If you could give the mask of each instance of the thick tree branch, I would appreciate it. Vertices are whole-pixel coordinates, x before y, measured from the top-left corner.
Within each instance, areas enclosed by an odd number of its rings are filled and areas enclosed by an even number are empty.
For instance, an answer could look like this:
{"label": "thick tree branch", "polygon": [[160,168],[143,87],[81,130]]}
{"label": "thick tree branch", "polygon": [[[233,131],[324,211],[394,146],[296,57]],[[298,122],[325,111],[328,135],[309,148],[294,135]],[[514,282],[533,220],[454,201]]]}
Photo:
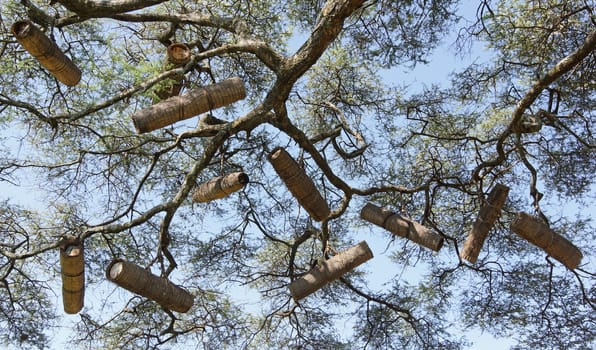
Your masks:
{"label": "thick tree branch", "polygon": [[299,48],[297,52],[286,61],[283,70],[280,75],[282,84],[278,84],[277,88],[281,89],[280,94],[285,100],[294,84],[311,66],[315,64],[329,46],[337,37],[343,29],[344,21],[361,6],[366,1],[362,0],[328,0],[320,12],[320,16],[310,36],[304,44]]}
{"label": "thick tree branch", "polygon": [[102,17],[114,14],[127,12],[141,9],[165,2],[166,0],[57,0],[57,2],[61,4],[67,9],[84,17]]}

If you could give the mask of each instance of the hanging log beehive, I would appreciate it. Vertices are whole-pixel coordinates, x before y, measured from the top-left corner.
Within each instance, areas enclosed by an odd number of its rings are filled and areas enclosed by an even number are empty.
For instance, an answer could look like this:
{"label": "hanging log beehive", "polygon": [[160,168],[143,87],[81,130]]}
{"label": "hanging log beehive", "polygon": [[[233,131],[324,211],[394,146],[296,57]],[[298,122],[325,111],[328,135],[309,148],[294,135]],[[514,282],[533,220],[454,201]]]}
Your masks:
{"label": "hanging log beehive", "polygon": [[154,275],[149,271],[129,262],[117,259],[109,264],[106,271],[107,278],[121,287],[152,300],[156,302],[167,309],[183,313],[188,311],[193,304],[194,300],[193,296],[185,290],[169,281],[168,279]]}
{"label": "hanging log beehive", "polygon": [[476,219],[471,229],[460,253],[460,257],[474,263],[476,262],[485,240],[490,230],[494,225],[500,214],[509,192],[509,187],[498,183],[491,191],[488,196],[486,203],[482,206]]}
{"label": "hanging log beehive", "polygon": [[297,301],[311,294],[367,261],[373,258],[372,252],[365,241],[361,241],[360,243],[341,252],[327,260],[323,261],[318,264],[304,275],[290,283],[289,288],[293,299]]}
{"label": "hanging log beehive", "polygon": [[311,179],[307,176],[305,172],[291,156],[282,148],[278,147],[273,150],[269,155],[269,159],[275,171],[284,182],[289,190],[299,203],[315,221],[321,221],[328,217],[330,213],[330,209]]}
{"label": "hanging log beehive", "polygon": [[242,172],[233,173],[211,179],[207,182],[200,184],[195,190],[192,197],[194,202],[207,202],[225,197],[232,193],[237,191],[244,187],[249,181],[248,175]]}
{"label": "hanging log beehive", "polygon": [[520,212],[512,222],[510,226],[511,230],[519,235],[531,243],[543,249],[546,253],[562,263],[570,269],[574,269],[578,267],[582,258],[582,252],[568,240],[550,229],[547,224],[538,218],[528,214]]}
{"label": "hanging log beehive", "polygon": [[44,67],[61,82],[69,86],[74,86],[81,80],[81,72],[77,66],[60,50],[56,44],[52,41],[39,29],[31,21],[18,21],[13,24],[11,29],[13,34],[19,43],[34,57],[38,60],[40,64]]}
{"label": "hanging log beehive", "polygon": [[368,202],[361,210],[360,217],[365,220],[383,228],[398,236],[406,238],[418,244],[438,252],[443,244],[443,237],[426,227],[416,222],[412,221],[384,208],[381,208]]}
{"label": "hanging log beehive", "polygon": [[79,312],[84,305],[85,278],[84,259],[84,252],[82,243],[77,238],[69,238],[62,241],[60,245],[60,259],[62,286],[63,306],[66,313],[71,314],[75,314]]}
{"label": "hanging log beehive", "polygon": [[215,84],[191,90],[187,93],[180,96],[174,96],[149,107],[136,112],[132,116],[134,125],[138,133],[143,133],[152,131],[175,123],[214,109],[225,106],[242,99],[246,97],[246,92],[242,80],[237,77],[233,77]]}
{"label": "hanging log beehive", "polygon": [[[164,68],[167,70],[182,67],[190,61],[191,57],[191,53],[190,49],[186,44],[180,43],[174,43],[168,46],[166,58],[164,64]],[[184,74],[178,74],[167,81],[167,86],[160,89],[155,92],[160,99],[164,100],[170,97],[179,95],[183,84]]]}

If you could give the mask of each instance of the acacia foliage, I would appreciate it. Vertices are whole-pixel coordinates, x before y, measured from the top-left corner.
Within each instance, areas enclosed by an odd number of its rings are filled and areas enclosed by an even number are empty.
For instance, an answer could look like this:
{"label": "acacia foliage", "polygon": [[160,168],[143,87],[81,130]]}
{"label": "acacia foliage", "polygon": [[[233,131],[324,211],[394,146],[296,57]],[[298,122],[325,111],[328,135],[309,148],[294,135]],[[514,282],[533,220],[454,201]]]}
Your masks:
{"label": "acacia foliage", "polygon": [[[7,0],[0,5],[0,138],[0,180],[7,192],[0,210],[0,340],[5,343],[43,349],[64,322],[76,323],[71,340],[86,348],[363,348],[460,349],[467,343],[462,329],[473,327],[517,341],[516,348],[588,349],[595,341],[594,225],[594,158],[595,7],[592,1],[487,1],[459,4],[455,1],[181,1]],[[195,118],[147,134],[137,135],[129,116],[156,101],[158,92],[180,73],[185,74],[183,91],[239,76],[246,83],[247,99],[209,113],[224,123],[204,123]],[[194,307],[186,314],[172,313],[143,298],[121,290],[105,280],[105,268],[113,258],[125,258],[170,279],[195,295]],[[296,304],[286,285],[316,264],[363,239],[377,241],[376,260],[389,257],[392,262],[362,267]],[[387,72],[411,69],[433,59],[432,51],[448,33],[456,33],[462,56],[470,46],[488,48],[489,56],[452,73],[451,81],[417,90],[387,78]],[[19,19],[32,19],[81,68],[84,77],[76,87],[68,88],[54,78],[17,44],[9,29]],[[311,177],[332,210],[329,218],[317,223],[295,202],[267,161],[267,154],[277,146],[285,147]],[[580,248],[584,255],[582,265],[573,272],[509,231],[509,223],[519,210],[539,216]],[[57,246],[65,235],[76,235],[85,243],[87,304],[78,317],[63,318]],[[366,202],[384,205],[437,231],[446,241],[437,254],[362,222],[357,215]],[[475,265],[459,259],[459,250],[488,192],[497,182],[511,186],[509,198]],[[241,192],[211,203],[191,204],[191,193],[197,184],[237,170],[249,174],[250,182]],[[163,60],[168,43],[184,42],[194,54],[189,65],[164,72]],[[478,9],[471,24],[460,17],[462,7]]]}

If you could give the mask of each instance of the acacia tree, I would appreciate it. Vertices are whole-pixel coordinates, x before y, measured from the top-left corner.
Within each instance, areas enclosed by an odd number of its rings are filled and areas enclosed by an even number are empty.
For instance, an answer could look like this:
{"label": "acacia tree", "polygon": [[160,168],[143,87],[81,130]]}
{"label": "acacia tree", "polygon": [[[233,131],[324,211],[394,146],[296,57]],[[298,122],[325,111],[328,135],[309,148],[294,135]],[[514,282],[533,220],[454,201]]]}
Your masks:
{"label": "acacia tree", "polygon": [[[71,341],[88,348],[173,348],[179,346],[214,348],[403,348],[456,349],[466,346],[465,328],[472,327],[518,340],[517,348],[589,349],[595,342],[594,228],[589,207],[593,206],[595,69],[596,19],[592,1],[481,1],[473,23],[461,21],[456,1],[369,1],[355,0],[303,1],[23,0],[6,0],[0,6],[0,115],[2,142],[0,180],[6,188],[19,188],[22,198],[5,198],[0,211],[0,324],[2,343],[45,348],[62,323],[59,248],[65,237],[76,237],[85,246],[85,307],[77,314]],[[232,77],[240,77],[246,90],[246,99],[148,133],[138,134],[130,116],[160,101],[171,86],[182,83],[181,94],[211,86]],[[376,288],[366,264],[304,299],[293,301],[287,285],[362,239],[384,239],[392,264],[383,268],[393,276]],[[481,45],[489,49],[490,59],[453,72],[450,83],[416,90],[382,77],[390,69],[409,69],[426,62],[448,32],[457,33],[460,51]],[[194,302],[189,312],[177,312],[119,288],[106,280],[106,268],[113,259],[125,259],[177,284],[192,295]],[[18,44],[11,27],[18,20],[31,20],[83,73],[77,85],[67,87]],[[569,268],[509,230],[517,212],[528,212],[578,247],[584,256],[578,268]],[[284,147],[315,184],[331,211],[315,221],[286,188],[267,158],[276,147]],[[385,207],[411,223],[422,224],[445,241],[438,252],[392,235],[358,217],[366,202]],[[474,264],[459,257],[462,247],[490,192],[498,183],[510,187],[509,195]],[[247,174],[250,182],[238,193],[204,203],[192,203],[192,193],[198,184],[235,171]],[[167,47],[182,42],[190,49],[191,59],[179,65],[163,65]],[[249,291],[259,305],[245,308],[238,296]]]}

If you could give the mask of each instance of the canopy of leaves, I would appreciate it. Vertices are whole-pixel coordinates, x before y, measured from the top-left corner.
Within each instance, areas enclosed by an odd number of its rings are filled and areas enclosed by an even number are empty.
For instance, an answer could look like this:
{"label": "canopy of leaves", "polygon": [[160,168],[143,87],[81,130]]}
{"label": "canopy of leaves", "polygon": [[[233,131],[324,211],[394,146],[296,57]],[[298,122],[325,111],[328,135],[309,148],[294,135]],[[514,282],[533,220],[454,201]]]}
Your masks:
{"label": "canopy of leaves", "polygon": [[[0,6],[0,184],[0,343],[25,348],[48,348],[62,341],[79,348],[334,349],[463,349],[471,343],[462,329],[476,329],[513,340],[517,349],[586,349],[596,347],[596,288],[594,210],[596,63],[596,4],[590,0],[475,1],[435,0],[222,1],[144,0],[3,0]],[[158,93],[181,78],[182,94],[240,76],[248,95],[242,100],[148,133],[138,134],[130,116],[159,101]],[[125,290],[106,280],[106,268],[112,259],[125,259],[177,284],[193,295],[195,303],[187,313],[173,312],[148,299]],[[375,258],[301,300],[293,301],[287,285],[361,240],[368,240]],[[10,27],[19,20],[31,20],[83,73],[77,86],[65,86],[19,43]],[[292,195],[268,161],[270,151],[283,146],[312,180],[331,210],[329,216],[317,223]],[[570,269],[509,229],[517,212],[529,212],[578,247],[584,256],[578,268]],[[59,245],[63,238],[74,236],[83,242],[85,254],[85,306],[77,316],[63,315]],[[445,241],[437,253],[360,219],[359,211],[368,201],[430,228]],[[462,247],[491,189],[499,183],[510,187],[508,198],[475,263],[459,258]],[[450,80],[416,89],[393,77],[441,59],[449,70],[469,49],[486,53],[469,65],[451,72]],[[192,192],[197,185],[219,176],[242,171],[251,179],[242,190],[208,203],[192,203]],[[164,64],[168,45],[182,42],[191,49],[191,60],[180,68]],[[434,49],[457,36],[458,56],[433,57]],[[65,325],[73,330],[63,338]]]}

